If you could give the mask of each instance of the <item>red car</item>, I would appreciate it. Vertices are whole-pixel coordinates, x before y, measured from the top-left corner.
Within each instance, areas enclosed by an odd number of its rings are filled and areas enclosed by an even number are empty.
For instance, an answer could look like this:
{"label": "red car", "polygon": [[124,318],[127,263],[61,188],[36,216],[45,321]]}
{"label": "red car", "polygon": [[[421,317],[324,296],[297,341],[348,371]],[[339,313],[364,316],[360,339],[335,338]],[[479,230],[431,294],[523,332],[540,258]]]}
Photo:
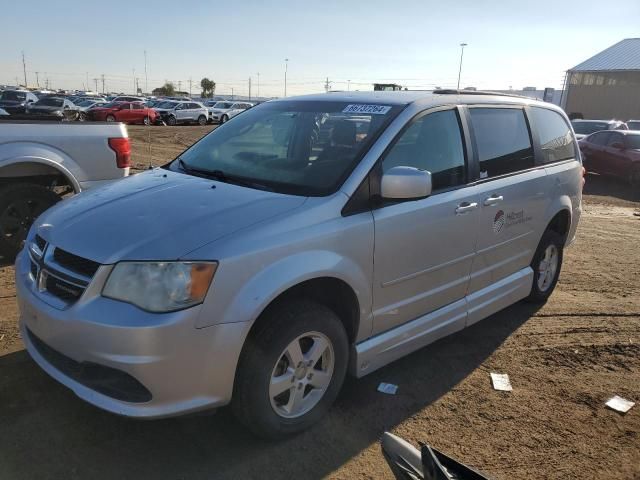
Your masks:
{"label": "red car", "polygon": [[621,178],[629,181],[633,187],[640,188],[640,131],[624,131],[609,130],[594,133],[579,141],[584,166],[587,171]]}
{"label": "red car", "polygon": [[152,109],[139,102],[113,102],[108,104],[90,109],[87,113],[87,117],[92,120],[97,121],[116,122],[116,121],[130,124],[137,123],[148,125],[156,122],[157,113]]}

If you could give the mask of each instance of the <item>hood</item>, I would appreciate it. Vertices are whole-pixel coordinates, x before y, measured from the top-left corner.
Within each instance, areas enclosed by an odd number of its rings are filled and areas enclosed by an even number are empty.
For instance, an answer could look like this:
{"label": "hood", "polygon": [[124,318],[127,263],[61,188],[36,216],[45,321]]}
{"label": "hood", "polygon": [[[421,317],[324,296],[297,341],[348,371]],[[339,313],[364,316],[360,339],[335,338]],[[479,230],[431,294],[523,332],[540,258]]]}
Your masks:
{"label": "hood", "polygon": [[303,204],[307,198],[252,189],[160,169],[135,175],[60,202],[41,216],[36,223],[36,231],[46,240],[72,253],[105,264],[110,264],[122,260],[167,260],[178,259],[190,252],[236,231],[293,209]]}

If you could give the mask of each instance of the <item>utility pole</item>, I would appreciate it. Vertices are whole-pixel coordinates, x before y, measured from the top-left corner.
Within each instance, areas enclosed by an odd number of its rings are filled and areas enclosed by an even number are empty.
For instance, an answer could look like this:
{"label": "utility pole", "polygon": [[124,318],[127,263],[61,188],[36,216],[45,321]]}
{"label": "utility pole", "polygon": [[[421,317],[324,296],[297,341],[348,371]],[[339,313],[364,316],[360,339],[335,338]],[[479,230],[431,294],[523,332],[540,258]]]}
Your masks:
{"label": "utility pole", "polygon": [[234,89],[235,88],[231,87],[231,91],[232,93],[231,97],[232,97],[231,99],[233,102],[234,98]]}
{"label": "utility pole", "polygon": [[25,89],[28,85],[27,82],[26,65],[24,53],[24,51],[22,51],[23,72],[24,74],[24,83]]}
{"label": "utility pole", "polygon": [[287,95],[287,81],[288,63],[289,59],[287,58],[285,58],[285,64],[284,83],[284,97],[288,96]]}
{"label": "utility pole", "polygon": [[181,85],[182,81],[180,79],[178,82],[178,91],[181,91]]}
{"label": "utility pole", "polygon": [[192,92],[192,79],[190,76],[189,81],[189,95],[191,98]]}
{"label": "utility pole", "polygon": [[251,77],[249,77],[248,82],[248,93],[249,101],[251,101],[251,79],[252,81]]}
{"label": "utility pole", "polygon": [[97,94],[98,90],[98,81],[99,79],[97,78],[92,79],[94,80],[95,84],[95,91]]}
{"label": "utility pole", "polygon": [[464,49],[465,46],[467,46],[467,43],[462,43],[460,44],[461,50],[460,62],[459,67],[459,72],[457,86],[458,91],[460,88],[460,82],[462,65]]}
{"label": "utility pole", "polygon": [[330,89],[330,83],[331,83],[328,78],[327,76],[325,84],[325,89],[326,93],[328,93]]}
{"label": "utility pole", "polygon": [[139,78],[137,78],[135,79],[136,83],[136,93],[137,95],[139,91],[140,92],[139,82]]}
{"label": "utility pole", "polygon": [[90,89],[89,82],[88,72],[86,72],[86,89],[88,90]]}
{"label": "utility pole", "polygon": [[39,72],[36,71],[35,73],[36,75],[36,82],[38,89],[39,87],[39,75],[38,77]]}
{"label": "utility pole", "polygon": [[135,72],[135,68],[132,69],[133,73],[133,82],[134,92],[134,96],[137,93],[136,88],[136,83]]}
{"label": "utility pole", "polygon": [[102,92],[104,95],[105,91],[105,75],[103,74],[101,75],[102,85]]}
{"label": "utility pole", "polygon": [[351,80],[347,80],[347,90],[349,93],[350,89],[350,84]]}
{"label": "utility pole", "polygon": [[261,73],[257,72],[257,93],[256,97],[259,101],[260,93],[259,89],[260,85],[260,74]]}
{"label": "utility pole", "polygon": [[145,93],[149,93],[148,87],[148,83],[147,64],[147,52],[148,51],[144,50],[145,72]]}

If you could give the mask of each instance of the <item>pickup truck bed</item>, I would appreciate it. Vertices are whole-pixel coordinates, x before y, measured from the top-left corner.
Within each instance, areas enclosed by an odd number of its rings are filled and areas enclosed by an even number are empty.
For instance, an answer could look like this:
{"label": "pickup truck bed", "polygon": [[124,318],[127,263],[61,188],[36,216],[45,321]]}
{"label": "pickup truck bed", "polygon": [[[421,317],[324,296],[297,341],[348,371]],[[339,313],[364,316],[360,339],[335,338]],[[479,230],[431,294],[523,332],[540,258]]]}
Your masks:
{"label": "pickup truck bed", "polygon": [[0,123],[0,256],[12,259],[22,247],[31,224],[38,215],[55,203],[66,193],[77,193],[129,175],[130,159],[130,147],[126,126],[119,123],[101,123],[21,121],[3,119]]}

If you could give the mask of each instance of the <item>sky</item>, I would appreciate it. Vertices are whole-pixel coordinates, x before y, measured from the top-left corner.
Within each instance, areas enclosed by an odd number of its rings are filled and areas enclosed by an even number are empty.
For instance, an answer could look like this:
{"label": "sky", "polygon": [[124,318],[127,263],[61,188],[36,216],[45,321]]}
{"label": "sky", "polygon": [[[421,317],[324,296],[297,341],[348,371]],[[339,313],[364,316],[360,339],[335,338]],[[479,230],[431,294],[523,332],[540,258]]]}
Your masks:
{"label": "sky", "polygon": [[253,96],[283,96],[286,62],[288,95],[323,92],[327,77],[332,90],[372,90],[372,82],[394,82],[412,89],[456,87],[460,62],[460,43],[465,43],[460,86],[490,89],[562,87],[565,71],[624,38],[640,37],[640,0],[617,0],[612,6],[587,0],[534,1],[466,0],[433,2],[428,0],[386,1],[373,0],[275,1],[235,0],[229,3],[211,0],[156,1],[136,0],[79,1],[73,0],[13,2],[5,0],[1,9],[3,21],[0,31],[0,84],[24,83],[22,56],[24,52],[28,85],[44,87],[47,80],[52,88],[95,89],[95,79],[104,75],[106,91],[133,93],[135,80],[145,93],[169,81],[189,92],[189,79],[194,96],[200,93],[200,80],[205,76],[217,82],[216,94],[248,95],[250,77]]}

